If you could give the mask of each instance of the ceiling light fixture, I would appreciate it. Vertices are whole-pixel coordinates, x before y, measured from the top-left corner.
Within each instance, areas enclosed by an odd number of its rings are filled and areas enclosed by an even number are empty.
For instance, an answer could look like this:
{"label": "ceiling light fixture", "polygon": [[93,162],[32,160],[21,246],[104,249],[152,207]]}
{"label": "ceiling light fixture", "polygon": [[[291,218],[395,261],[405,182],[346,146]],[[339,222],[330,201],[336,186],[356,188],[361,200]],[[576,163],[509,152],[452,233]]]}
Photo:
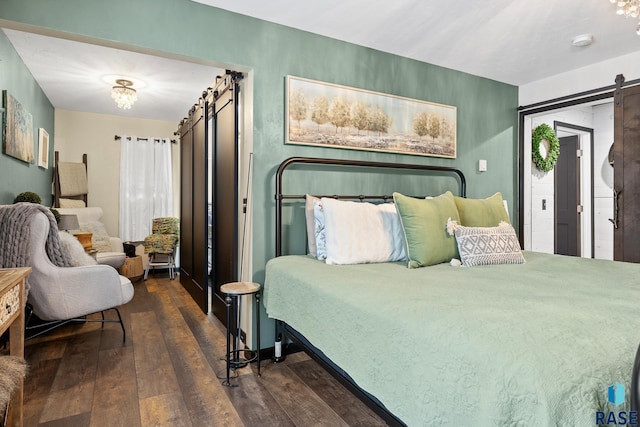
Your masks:
{"label": "ceiling light fixture", "polygon": [[118,107],[122,109],[130,109],[137,100],[137,95],[136,90],[131,87],[134,83],[129,80],[121,79],[116,79],[116,86],[112,87],[111,97],[114,99]]}
{"label": "ceiling light fixture", "polygon": [[[611,4],[616,4],[616,13],[619,15],[624,15],[625,17],[638,18],[640,15],[640,0],[610,0]],[[636,29],[636,33],[640,36],[640,22],[637,23]]]}

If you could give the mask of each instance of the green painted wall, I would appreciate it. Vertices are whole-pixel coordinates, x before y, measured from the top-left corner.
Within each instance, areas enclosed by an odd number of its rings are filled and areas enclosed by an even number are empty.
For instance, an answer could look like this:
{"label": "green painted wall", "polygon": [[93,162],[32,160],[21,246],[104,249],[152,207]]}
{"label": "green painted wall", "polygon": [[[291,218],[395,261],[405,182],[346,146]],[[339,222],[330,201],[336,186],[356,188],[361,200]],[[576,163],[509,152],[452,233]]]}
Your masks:
{"label": "green painted wall", "polygon": [[30,164],[4,154],[4,140],[2,144],[2,154],[0,154],[0,204],[11,204],[18,193],[26,191],[33,191],[40,195],[44,204],[52,205],[51,189],[52,175],[52,168],[44,169],[37,166],[38,128],[43,128],[50,134],[49,159],[49,164],[52,165],[53,159],[54,109],[50,102],[32,76],[4,33],[0,30],[0,90],[7,90],[32,116],[33,123],[34,151],[36,155],[35,164]]}
{"label": "green painted wall", "polygon": [[[253,250],[254,280],[263,282],[265,262],[274,255],[274,172],[281,161],[293,155],[360,159],[396,162],[452,165],[464,170],[468,179],[468,196],[484,198],[499,190],[510,202],[513,222],[517,224],[515,196],[517,189],[517,87],[339,41],[206,6],[187,0],[113,0],[108,2],[91,0],[0,0],[0,19],[176,54],[208,60],[234,67],[249,69],[254,73],[253,129],[254,133],[254,229],[254,246]],[[284,145],[284,100],[286,75],[292,75],[456,106],[458,114],[458,158],[454,160],[291,145]],[[405,192],[405,178],[384,177],[384,184]],[[375,187],[379,180],[372,178],[367,181],[349,180],[349,185]],[[477,159],[488,160],[488,172],[477,173]],[[332,177],[327,184],[344,188],[347,180]],[[262,343],[272,342],[272,329],[265,327]],[[317,183],[306,180],[308,191],[313,191]]]}

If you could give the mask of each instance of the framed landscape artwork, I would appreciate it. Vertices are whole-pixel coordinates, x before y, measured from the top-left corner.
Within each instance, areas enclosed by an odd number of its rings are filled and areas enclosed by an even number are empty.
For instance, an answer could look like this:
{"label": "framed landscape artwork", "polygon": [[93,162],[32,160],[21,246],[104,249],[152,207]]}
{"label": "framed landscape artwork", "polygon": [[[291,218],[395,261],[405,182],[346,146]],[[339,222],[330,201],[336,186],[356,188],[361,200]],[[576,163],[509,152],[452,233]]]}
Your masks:
{"label": "framed landscape artwork", "polygon": [[18,101],[5,90],[3,93],[3,104],[5,117],[4,128],[4,153],[8,155],[29,163],[34,163],[35,159],[34,147],[33,124],[32,115],[24,109]]}
{"label": "framed landscape artwork", "polygon": [[450,158],[456,158],[457,142],[456,138],[457,120],[457,107],[358,89],[291,76],[286,77],[286,143],[387,152]]}
{"label": "framed landscape artwork", "polygon": [[49,135],[47,131],[43,128],[39,128],[38,135],[39,133],[38,156],[38,166],[48,170],[49,148]]}

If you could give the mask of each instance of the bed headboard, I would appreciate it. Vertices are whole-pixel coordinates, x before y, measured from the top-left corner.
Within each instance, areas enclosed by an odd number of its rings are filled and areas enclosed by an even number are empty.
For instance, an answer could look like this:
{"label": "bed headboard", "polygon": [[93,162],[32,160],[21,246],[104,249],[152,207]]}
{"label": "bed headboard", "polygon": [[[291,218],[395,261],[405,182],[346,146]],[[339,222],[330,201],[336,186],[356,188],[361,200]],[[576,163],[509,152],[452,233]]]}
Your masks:
{"label": "bed headboard", "polygon": [[[302,157],[292,157],[283,161],[279,166],[276,173],[276,214],[275,218],[276,224],[276,256],[282,256],[282,205],[284,200],[291,199],[306,199],[306,194],[284,194],[283,189],[283,177],[284,173],[289,166],[297,164],[322,165],[326,165],[329,167],[338,166],[360,168],[365,168],[370,171],[373,169],[389,169],[412,170],[428,172],[442,172],[442,175],[456,175],[459,179],[459,195],[466,198],[466,180],[464,174],[457,168],[442,166],[423,165],[379,162],[338,159]],[[319,197],[330,197],[340,199],[363,200],[387,200],[393,197],[390,195],[337,195],[315,195]]]}

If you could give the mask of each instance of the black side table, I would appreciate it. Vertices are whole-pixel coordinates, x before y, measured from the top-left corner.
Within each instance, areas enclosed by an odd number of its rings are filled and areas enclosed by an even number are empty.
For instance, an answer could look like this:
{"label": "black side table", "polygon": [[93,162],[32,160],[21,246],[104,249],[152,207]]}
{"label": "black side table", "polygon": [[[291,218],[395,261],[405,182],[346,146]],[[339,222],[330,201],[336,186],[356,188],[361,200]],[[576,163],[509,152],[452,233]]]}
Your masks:
{"label": "black side table", "polygon": [[[232,311],[234,316],[236,329],[234,335],[227,329],[226,341],[226,378],[222,384],[226,386],[233,386],[230,382],[230,368],[236,369],[257,360],[257,372],[260,377],[260,313],[259,306],[261,285],[254,282],[231,282],[221,286],[220,291],[226,295],[225,301],[227,310],[227,328],[231,326],[231,317]],[[240,297],[244,295],[251,295],[255,296],[256,307],[257,339],[257,350],[241,349],[241,330],[240,326],[241,310],[241,301]],[[251,357],[247,359],[240,357],[240,353],[250,352]],[[233,335],[233,348],[231,348],[230,335]]]}

